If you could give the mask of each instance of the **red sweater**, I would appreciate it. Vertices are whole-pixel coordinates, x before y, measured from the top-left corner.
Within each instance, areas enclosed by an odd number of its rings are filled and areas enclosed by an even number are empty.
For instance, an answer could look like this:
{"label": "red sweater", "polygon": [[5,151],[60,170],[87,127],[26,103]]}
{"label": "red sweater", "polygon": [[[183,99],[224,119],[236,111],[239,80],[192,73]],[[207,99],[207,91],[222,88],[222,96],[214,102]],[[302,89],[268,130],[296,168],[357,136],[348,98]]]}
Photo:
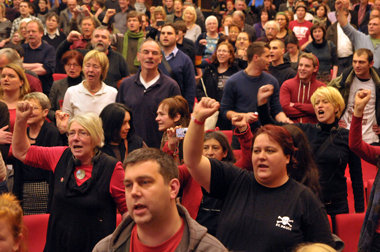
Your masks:
{"label": "red sweater", "polygon": [[[311,103],[310,98],[316,89],[322,86],[326,86],[324,83],[317,80],[313,77],[309,85],[305,85],[301,84],[297,73],[297,76],[284,82],[280,89],[280,102],[284,112],[288,117],[295,122],[306,123],[311,123],[315,124],[317,121],[315,114],[314,109]],[[290,106],[290,102],[294,104],[294,106]]]}

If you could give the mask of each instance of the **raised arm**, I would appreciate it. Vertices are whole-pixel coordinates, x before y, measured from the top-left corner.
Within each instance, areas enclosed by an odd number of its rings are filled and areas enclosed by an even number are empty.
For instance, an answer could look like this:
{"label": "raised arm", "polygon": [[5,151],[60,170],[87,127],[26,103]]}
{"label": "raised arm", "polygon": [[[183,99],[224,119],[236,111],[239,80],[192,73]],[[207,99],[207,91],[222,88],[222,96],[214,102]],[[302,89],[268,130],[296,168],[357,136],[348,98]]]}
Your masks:
{"label": "raised arm", "polygon": [[366,161],[372,164],[377,165],[377,157],[380,153],[380,147],[376,146],[372,146],[366,143],[362,139],[362,119],[365,107],[371,97],[371,90],[361,90],[356,93],[355,98],[354,111],[352,119],[352,122],[349,134],[349,146],[351,150],[360,157]]}
{"label": "raised arm", "polygon": [[[249,124],[247,121],[245,116],[237,115],[232,118],[231,122],[234,127],[235,125],[234,136],[235,134],[238,138],[241,148],[242,155],[241,155],[240,159],[236,161],[235,165],[243,169],[247,170],[252,171],[252,158],[251,160],[252,152],[251,150],[252,146],[253,135],[252,133]],[[258,118],[257,114],[252,113],[256,120]]]}
{"label": "raised arm", "polygon": [[195,180],[204,188],[208,191],[210,190],[211,169],[211,165],[209,159],[203,156],[204,124],[205,120],[215,112],[219,109],[220,104],[215,100],[204,96],[201,100],[194,108],[191,121],[186,134],[184,141],[183,151],[184,157],[184,161],[189,170],[190,173]]}
{"label": "raised arm", "polygon": [[30,147],[30,144],[26,133],[27,123],[28,118],[32,115],[33,111],[33,107],[29,102],[22,101],[17,104],[16,117],[12,141],[12,150],[13,156],[20,160],[20,161],[24,162],[27,153]]}

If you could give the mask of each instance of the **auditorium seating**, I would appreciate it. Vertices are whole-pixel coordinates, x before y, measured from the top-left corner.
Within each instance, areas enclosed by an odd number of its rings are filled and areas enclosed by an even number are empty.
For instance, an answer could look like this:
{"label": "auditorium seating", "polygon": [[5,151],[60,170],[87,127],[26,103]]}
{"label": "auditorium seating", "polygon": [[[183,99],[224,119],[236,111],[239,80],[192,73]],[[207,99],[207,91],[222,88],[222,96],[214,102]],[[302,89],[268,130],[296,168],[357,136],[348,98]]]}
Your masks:
{"label": "auditorium seating", "polygon": [[28,215],[23,217],[24,224],[26,228],[26,234],[27,244],[29,251],[30,252],[39,252],[43,251],[45,244],[46,240],[47,228],[48,224],[49,214],[40,214],[36,215]]}
{"label": "auditorium seating", "polygon": [[365,213],[350,213],[348,214],[342,214],[336,215],[336,234],[344,241],[345,245],[343,252],[352,252],[357,251],[357,247],[359,239],[360,233],[361,228],[364,220]]}
{"label": "auditorium seating", "polygon": [[221,130],[221,132],[225,134],[229,142],[230,145],[232,141],[232,139],[233,134],[232,130]]}
{"label": "auditorium seating", "polygon": [[52,74],[52,76],[54,81],[55,81],[66,78],[67,76],[67,74],[61,73],[56,73]]}

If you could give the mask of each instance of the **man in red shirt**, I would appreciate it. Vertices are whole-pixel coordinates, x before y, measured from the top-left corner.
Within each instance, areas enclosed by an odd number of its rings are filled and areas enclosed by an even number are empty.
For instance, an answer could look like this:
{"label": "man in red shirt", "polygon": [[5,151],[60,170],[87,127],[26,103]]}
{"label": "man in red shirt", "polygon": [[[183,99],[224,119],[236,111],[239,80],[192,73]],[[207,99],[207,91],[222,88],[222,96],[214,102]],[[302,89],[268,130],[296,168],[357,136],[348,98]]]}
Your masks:
{"label": "man in red shirt", "polygon": [[312,41],[310,34],[310,30],[313,24],[305,19],[307,8],[303,3],[301,3],[296,5],[296,13],[297,19],[290,22],[289,27],[289,29],[293,31],[299,42],[300,48],[302,50],[305,48],[308,43]]}
{"label": "man in red shirt", "polygon": [[178,169],[172,158],[160,150],[152,148],[142,148],[129,153],[124,165],[125,169],[125,176],[124,180],[126,200],[129,214],[112,234],[99,242],[92,252],[117,251],[164,251],[168,252],[181,251],[210,251],[212,252],[227,251],[225,247],[215,238],[207,233],[207,229],[199,224],[192,218],[184,207],[176,204],[176,199],[180,186],[178,178]]}

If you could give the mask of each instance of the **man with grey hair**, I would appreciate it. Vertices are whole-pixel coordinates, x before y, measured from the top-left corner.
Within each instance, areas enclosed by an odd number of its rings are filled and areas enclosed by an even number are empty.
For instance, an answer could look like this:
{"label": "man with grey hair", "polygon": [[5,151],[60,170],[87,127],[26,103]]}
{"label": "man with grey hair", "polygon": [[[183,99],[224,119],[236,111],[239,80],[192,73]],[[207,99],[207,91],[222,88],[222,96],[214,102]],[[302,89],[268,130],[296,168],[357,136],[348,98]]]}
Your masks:
{"label": "man with grey hair", "polygon": [[[100,26],[95,29],[92,34],[91,41],[91,49],[75,49],[84,55],[88,52],[93,49],[97,49],[98,51],[105,52],[109,60],[109,68],[106,79],[104,81],[106,84],[117,88],[118,81],[125,77],[129,75],[127,65],[125,60],[121,54],[111,49],[111,35],[105,26]],[[75,41],[79,40],[81,35],[78,31],[71,31],[65,41],[63,41],[57,49],[57,60],[60,60],[62,56],[66,51],[70,50],[70,45]]]}
{"label": "man with grey hair", "polygon": [[243,11],[239,10],[238,10],[234,12],[233,11],[232,17],[233,21],[241,30],[242,31],[247,32],[252,42],[256,40],[256,35],[255,30],[252,25],[247,24],[245,21],[246,17]]}
{"label": "man with grey hair", "polygon": [[155,120],[158,107],[160,102],[166,98],[181,94],[179,86],[174,80],[160,71],[158,67],[163,57],[160,45],[155,41],[151,39],[147,39],[141,45],[137,54],[137,58],[141,63],[141,68],[135,75],[123,80],[120,86],[116,101],[124,104],[132,109],[134,118],[133,122],[136,132],[144,141],[149,147],[159,148],[161,143],[162,133],[158,131],[158,125]]}
{"label": "man with grey hair", "polygon": [[265,34],[265,36],[263,36],[257,39],[257,41],[269,42],[277,38],[277,35],[280,30],[280,26],[279,23],[273,20],[269,20],[271,21],[266,22],[264,26]]}
{"label": "man with grey hair", "polygon": [[[4,49],[0,49],[0,74],[1,74],[3,67],[7,65],[8,64],[13,63],[20,64],[22,67],[22,59],[15,49],[9,48],[2,48]],[[31,92],[42,92],[42,85],[37,75],[29,70],[25,70],[25,73],[29,83],[31,90]]]}

